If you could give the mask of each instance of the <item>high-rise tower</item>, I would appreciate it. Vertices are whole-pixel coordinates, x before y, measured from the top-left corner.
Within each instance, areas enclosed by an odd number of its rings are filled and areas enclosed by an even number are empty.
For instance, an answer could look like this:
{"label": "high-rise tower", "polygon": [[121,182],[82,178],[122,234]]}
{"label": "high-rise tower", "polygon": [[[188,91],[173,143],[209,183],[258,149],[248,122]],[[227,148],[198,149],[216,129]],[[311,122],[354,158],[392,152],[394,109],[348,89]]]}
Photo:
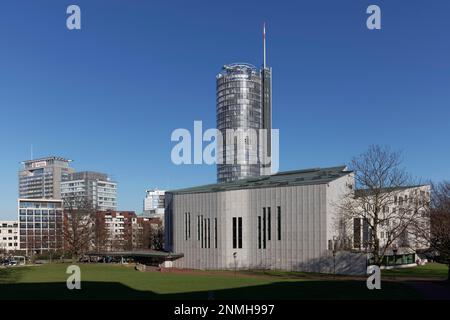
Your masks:
{"label": "high-rise tower", "polygon": [[32,160],[22,161],[23,169],[19,171],[19,198],[34,199],[61,199],[61,182],[67,180],[69,175],[75,171],[74,169],[69,166],[71,160],[54,156]]}
{"label": "high-rise tower", "polygon": [[[217,163],[217,182],[227,182],[249,177],[256,177],[262,175],[267,175],[271,173],[271,167],[265,157],[271,156],[271,147],[272,107],[271,94],[272,69],[266,66],[266,52],[265,25],[263,31],[263,65],[261,71],[251,64],[243,63],[237,63],[225,65],[222,72],[217,75],[217,103],[216,112],[217,128],[222,134],[222,143],[218,143]],[[251,129],[256,135],[249,134]],[[234,135],[230,135],[229,131],[234,131]]]}

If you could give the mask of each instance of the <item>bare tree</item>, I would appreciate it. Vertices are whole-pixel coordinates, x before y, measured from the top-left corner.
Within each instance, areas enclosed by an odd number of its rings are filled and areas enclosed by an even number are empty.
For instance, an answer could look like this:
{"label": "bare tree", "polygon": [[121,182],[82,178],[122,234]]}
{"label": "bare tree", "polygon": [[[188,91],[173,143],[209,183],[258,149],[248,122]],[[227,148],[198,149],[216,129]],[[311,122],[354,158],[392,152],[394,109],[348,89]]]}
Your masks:
{"label": "bare tree", "polygon": [[151,238],[150,245],[151,243],[151,248],[157,250],[161,250],[163,249],[164,229],[162,225],[160,224],[159,223],[156,227],[152,227],[151,230]]}
{"label": "bare tree", "polygon": [[93,245],[96,251],[98,252],[102,252],[107,250],[108,235],[108,231],[106,227],[104,214],[102,213],[96,212],[94,216],[93,227]]}
{"label": "bare tree", "polygon": [[[426,186],[411,188],[413,184],[409,174],[402,168],[400,153],[392,151],[389,147],[381,147],[377,145],[371,145],[367,151],[351,161],[350,169],[354,171],[355,186],[349,189],[339,207],[341,225],[345,225],[347,233],[353,233],[353,247],[356,248],[362,245],[370,255],[374,264],[381,265],[389,249],[409,246],[409,234],[418,221],[424,221],[424,208],[428,206]],[[361,240],[360,227],[362,231],[363,236]]]}
{"label": "bare tree", "polygon": [[428,216],[430,220],[430,232],[426,232],[420,225],[417,226],[416,231],[423,241],[429,244],[430,248],[438,254],[439,261],[448,264],[448,281],[450,281],[450,181],[445,181],[438,184],[433,184],[432,189],[431,204],[428,212]]}
{"label": "bare tree", "polygon": [[63,231],[66,250],[71,255],[73,259],[77,259],[80,255],[89,250],[93,242],[95,215],[96,210],[89,201],[82,197],[78,197],[65,202],[65,221]]}

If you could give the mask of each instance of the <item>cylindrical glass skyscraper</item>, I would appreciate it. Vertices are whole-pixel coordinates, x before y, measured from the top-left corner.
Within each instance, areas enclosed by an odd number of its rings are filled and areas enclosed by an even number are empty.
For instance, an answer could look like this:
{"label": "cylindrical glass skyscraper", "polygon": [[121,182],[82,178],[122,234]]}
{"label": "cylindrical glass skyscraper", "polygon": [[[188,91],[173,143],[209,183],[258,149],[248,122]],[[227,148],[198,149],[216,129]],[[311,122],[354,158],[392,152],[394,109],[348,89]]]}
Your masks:
{"label": "cylindrical glass skyscraper", "polygon": [[260,176],[261,172],[261,167],[257,156],[259,151],[258,136],[259,129],[263,128],[262,109],[262,80],[260,71],[250,64],[237,63],[235,64],[225,65],[222,72],[217,75],[217,107],[216,111],[217,119],[217,128],[222,135],[223,144],[218,143],[217,163],[217,182],[228,182],[247,177],[253,177]]}

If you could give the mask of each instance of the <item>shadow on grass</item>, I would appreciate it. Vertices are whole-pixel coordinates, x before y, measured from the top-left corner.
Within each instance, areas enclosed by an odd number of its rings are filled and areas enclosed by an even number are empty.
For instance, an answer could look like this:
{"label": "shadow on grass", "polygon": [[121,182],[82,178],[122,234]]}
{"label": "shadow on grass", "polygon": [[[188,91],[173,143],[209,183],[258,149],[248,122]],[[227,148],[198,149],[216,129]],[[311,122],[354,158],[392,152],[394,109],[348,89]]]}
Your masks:
{"label": "shadow on grass", "polygon": [[240,300],[267,299],[275,300],[280,299],[290,300],[295,299],[418,299],[422,297],[412,287],[397,283],[383,283],[382,290],[367,290],[365,282],[359,281],[292,281],[288,282],[276,282],[266,285],[251,286],[210,291],[200,291],[171,294],[161,294],[150,291],[139,291],[117,282],[82,282],[80,290],[68,290],[65,283],[58,282],[52,283],[10,283],[0,284],[0,299],[36,299],[40,300],[53,299],[59,300],[72,299],[92,299],[161,300],[195,300],[199,299],[204,300],[212,298],[217,300],[226,299]]}
{"label": "shadow on grass", "polygon": [[24,272],[25,270],[26,272],[26,267],[16,267],[12,268],[1,268],[0,271],[0,286],[1,284],[10,283],[14,283],[20,280]]}

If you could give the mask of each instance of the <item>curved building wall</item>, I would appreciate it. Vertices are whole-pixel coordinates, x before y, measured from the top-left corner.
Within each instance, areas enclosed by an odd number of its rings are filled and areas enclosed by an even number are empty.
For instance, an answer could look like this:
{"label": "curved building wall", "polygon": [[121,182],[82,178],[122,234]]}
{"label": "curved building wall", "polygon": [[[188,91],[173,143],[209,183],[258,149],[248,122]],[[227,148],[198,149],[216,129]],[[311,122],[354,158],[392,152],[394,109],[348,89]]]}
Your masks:
{"label": "curved building wall", "polygon": [[[223,144],[218,146],[218,153],[217,178],[218,182],[224,182],[233,181],[242,178],[260,176],[261,169],[258,159],[258,131],[262,126],[262,120],[261,107],[262,103],[261,86],[261,75],[255,67],[245,64],[225,65],[223,71],[217,77],[217,92],[216,90],[217,102],[216,112],[217,118],[217,128],[222,134]],[[241,129],[241,131],[236,131],[234,136],[227,135],[227,129]],[[253,133],[257,135],[248,134],[247,129],[254,129]]]}

